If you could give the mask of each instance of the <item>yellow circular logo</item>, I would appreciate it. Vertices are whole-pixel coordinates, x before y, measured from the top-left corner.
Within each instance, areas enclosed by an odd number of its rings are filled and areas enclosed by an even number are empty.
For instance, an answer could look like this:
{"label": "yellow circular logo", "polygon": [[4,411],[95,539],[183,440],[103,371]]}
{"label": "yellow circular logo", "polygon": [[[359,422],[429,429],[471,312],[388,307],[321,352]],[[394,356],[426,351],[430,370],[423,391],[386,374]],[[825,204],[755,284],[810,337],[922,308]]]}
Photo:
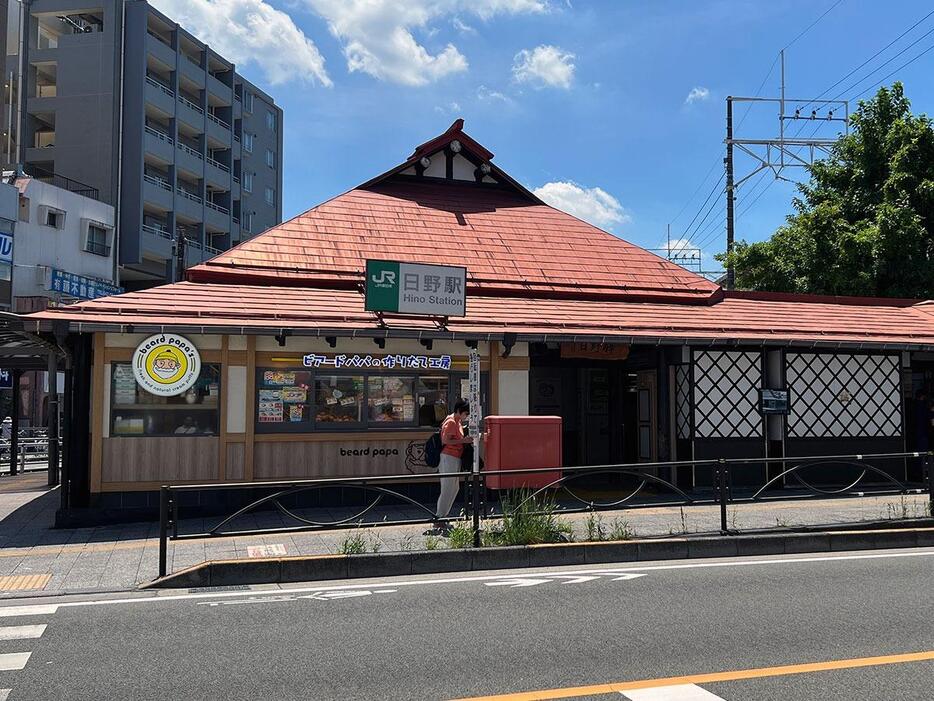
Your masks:
{"label": "yellow circular logo", "polygon": [[146,339],[139,345],[134,353],[133,364],[134,375],[140,387],[153,394],[167,396],[182,394],[196,383],[200,372],[200,355],[195,347],[187,338],[173,334],[157,334]]}

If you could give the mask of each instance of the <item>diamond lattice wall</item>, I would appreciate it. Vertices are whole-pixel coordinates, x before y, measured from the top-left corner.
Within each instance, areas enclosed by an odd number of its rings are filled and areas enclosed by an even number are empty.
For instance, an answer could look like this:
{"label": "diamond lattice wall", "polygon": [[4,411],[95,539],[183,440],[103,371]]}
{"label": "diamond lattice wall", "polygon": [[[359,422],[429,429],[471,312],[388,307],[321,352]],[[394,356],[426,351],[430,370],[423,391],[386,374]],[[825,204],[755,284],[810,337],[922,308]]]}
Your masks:
{"label": "diamond lattice wall", "polygon": [[691,439],[690,410],[690,365],[678,365],[675,370],[676,406],[677,433],[680,439]]}
{"label": "diamond lattice wall", "polygon": [[753,438],[763,436],[763,423],[759,408],[759,390],[762,384],[761,354],[757,352],[723,351],[696,351],[693,355],[694,438]]}
{"label": "diamond lattice wall", "polygon": [[786,358],[786,381],[791,392],[787,436],[795,438],[839,437],[899,437],[902,431],[900,378],[898,356],[877,354],[871,355],[816,353],[787,353]]}

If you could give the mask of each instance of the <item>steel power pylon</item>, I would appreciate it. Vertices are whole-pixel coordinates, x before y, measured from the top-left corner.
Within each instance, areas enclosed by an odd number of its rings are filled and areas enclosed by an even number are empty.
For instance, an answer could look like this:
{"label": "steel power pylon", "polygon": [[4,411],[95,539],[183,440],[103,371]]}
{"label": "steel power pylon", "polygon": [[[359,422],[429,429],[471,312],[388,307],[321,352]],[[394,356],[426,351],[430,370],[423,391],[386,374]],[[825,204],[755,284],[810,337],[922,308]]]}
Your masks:
{"label": "steel power pylon", "polygon": [[[726,218],[727,254],[732,253],[734,246],[734,215],[735,191],[744,183],[767,168],[773,172],[776,179],[793,181],[782,174],[786,169],[807,167],[813,164],[816,158],[829,154],[837,138],[814,138],[815,130],[810,137],[801,138],[799,129],[795,135],[789,137],[786,132],[791,123],[822,123],[841,122],[848,134],[849,116],[848,100],[799,99],[787,98],[785,94],[784,55],[783,49],[780,53],[781,63],[781,85],[780,96],[776,98],[727,96],[726,101],[726,156],[724,160],[726,171]],[[736,138],[733,126],[733,103],[772,103],[778,108],[778,138]],[[756,164],[753,170],[734,181],[734,148],[752,158]],[[726,273],[726,289],[734,290],[735,274],[733,263],[729,258]]]}

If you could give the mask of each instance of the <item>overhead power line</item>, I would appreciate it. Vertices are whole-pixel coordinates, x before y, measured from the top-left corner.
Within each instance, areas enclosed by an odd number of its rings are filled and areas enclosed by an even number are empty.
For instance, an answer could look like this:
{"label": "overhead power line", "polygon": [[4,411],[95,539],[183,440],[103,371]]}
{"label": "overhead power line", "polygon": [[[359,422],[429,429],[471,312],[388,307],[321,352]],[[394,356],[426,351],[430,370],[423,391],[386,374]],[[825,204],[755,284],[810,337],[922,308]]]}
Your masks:
{"label": "overhead power line", "polygon": [[857,99],[866,93],[884,84],[892,77],[934,49],[934,44],[933,44],[905,63],[900,66],[880,80],[880,81],[858,93],[849,99],[853,100]]}

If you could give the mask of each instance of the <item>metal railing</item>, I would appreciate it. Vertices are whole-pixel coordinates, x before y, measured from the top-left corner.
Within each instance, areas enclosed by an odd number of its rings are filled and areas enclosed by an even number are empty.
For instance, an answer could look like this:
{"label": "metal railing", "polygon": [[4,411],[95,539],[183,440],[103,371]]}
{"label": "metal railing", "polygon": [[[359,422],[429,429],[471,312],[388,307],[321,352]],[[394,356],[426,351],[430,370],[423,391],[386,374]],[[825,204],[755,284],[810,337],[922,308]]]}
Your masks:
{"label": "metal railing", "polygon": [[166,133],[156,129],[147,125],[145,128],[145,132],[157,138],[170,144],[174,144],[174,139]]}
{"label": "metal railing", "polygon": [[146,80],[147,83],[159,89],[164,93],[169,96],[174,98],[175,94],[173,90],[169,87],[157,80],[147,75]]}
{"label": "metal railing", "polygon": [[[13,442],[11,438],[0,438],[0,469],[5,474],[11,475],[32,470],[45,470],[48,466],[48,438],[42,432],[32,435],[21,433],[16,442],[16,465],[11,470],[10,453]],[[59,456],[62,456],[62,441],[59,439]]]}
{"label": "metal railing", "polygon": [[207,116],[208,120],[228,130],[231,130],[231,125],[212,114],[213,113],[208,112],[206,116]]}
{"label": "metal railing", "polygon": [[147,30],[147,34],[162,43],[167,47],[172,48],[171,42],[163,37],[159,35],[151,30]]}
{"label": "metal railing", "polygon": [[141,225],[143,230],[154,235],[171,240],[173,238],[171,234],[167,229],[156,226],[145,224]]}
{"label": "metal railing", "polygon": [[[547,484],[530,490],[512,508],[517,511],[546,496],[567,495],[567,500],[554,514],[570,514],[606,510],[719,505],[720,533],[726,535],[740,534],[740,529],[730,526],[727,506],[762,502],[895,495],[928,494],[929,514],[934,513],[934,454],[924,452],[770,458],[718,459],[570,467],[472,471],[345,478],[325,478],[308,480],[164,486],[160,489],[159,577],[166,576],[168,541],[348,528],[408,525],[438,522],[434,510],[392,487],[454,477],[470,486],[464,493],[466,512],[472,523],[475,548],[480,545],[481,518],[501,518],[504,514],[486,513],[483,496],[491,477],[515,478],[546,474]],[[254,499],[204,532],[179,534],[179,501],[183,492],[238,491],[268,492]],[[372,497],[351,516],[326,520],[309,519],[282,503],[285,499],[316,490],[335,489],[359,491]],[[663,468],[709,469],[712,487],[690,494],[656,473]],[[580,496],[581,479],[612,476],[628,478],[631,484],[607,502]],[[270,506],[298,525],[282,527],[230,529],[236,519]],[[882,462],[920,460],[925,483],[917,486],[904,483],[877,466]],[[365,522],[364,518],[387,498],[415,509],[423,517]],[[806,471],[831,466],[854,470],[855,477],[832,484],[820,484]],[[764,481],[748,480],[762,470],[766,468]],[[751,484],[734,488],[735,477]],[[771,477],[768,467],[776,467]]]}
{"label": "metal railing", "polygon": [[204,110],[199,106],[195,103],[181,95],[177,96],[178,101],[200,114],[204,114]]}
{"label": "metal railing", "polygon": [[176,192],[181,196],[195,202],[200,204],[203,203],[202,197],[196,194],[190,192],[179,186],[176,188]]}
{"label": "metal railing", "polygon": [[36,165],[28,165],[24,167],[29,176],[46,183],[48,183],[77,194],[94,199],[99,200],[100,198],[99,190],[86,184],[61,175]]}
{"label": "metal railing", "polygon": [[224,164],[210,157],[206,158],[207,163],[225,172],[230,172],[230,168]]}
{"label": "metal railing", "polygon": [[177,145],[179,149],[191,155],[196,157],[201,160],[204,160],[204,155],[195,149],[179,141]]}
{"label": "metal railing", "polygon": [[169,182],[161,178],[147,174],[144,174],[143,178],[145,182],[158,186],[170,192],[172,191],[172,187]]}
{"label": "metal railing", "polygon": [[205,201],[205,206],[220,213],[227,215],[229,214],[229,209],[214,203],[209,200]]}

